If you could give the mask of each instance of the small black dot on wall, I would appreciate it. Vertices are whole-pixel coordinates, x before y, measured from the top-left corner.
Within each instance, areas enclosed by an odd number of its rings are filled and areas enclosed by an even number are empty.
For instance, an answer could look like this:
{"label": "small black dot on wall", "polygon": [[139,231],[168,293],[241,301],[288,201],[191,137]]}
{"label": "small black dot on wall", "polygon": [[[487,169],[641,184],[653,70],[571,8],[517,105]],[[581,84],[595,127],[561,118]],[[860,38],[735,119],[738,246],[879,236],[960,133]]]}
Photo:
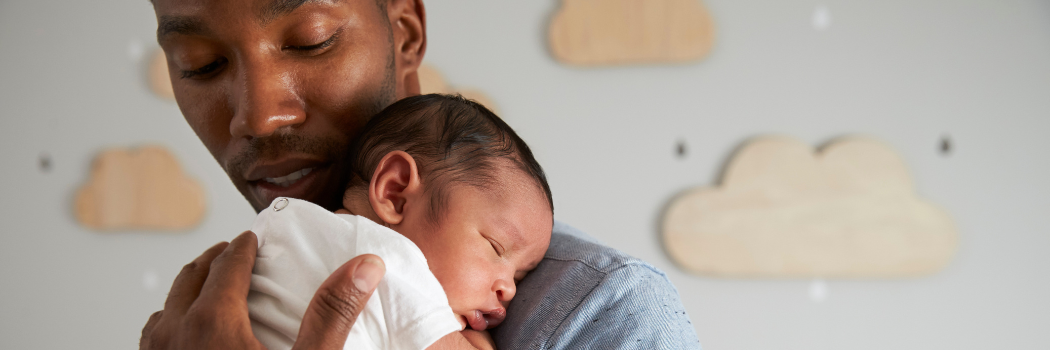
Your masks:
{"label": "small black dot on wall", "polygon": [[687,151],[687,147],[685,143],[685,141],[679,140],[676,145],[675,150],[677,157],[681,159],[684,159],[686,155]]}
{"label": "small black dot on wall", "polygon": [[940,152],[943,156],[947,156],[951,154],[953,150],[953,144],[951,139],[949,135],[944,135],[941,139],[939,144],[939,148]]}
{"label": "small black dot on wall", "polygon": [[52,167],[52,161],[50,156],[46,153],[42,153],[39,157],[39,168],[41,172],[45,172],[45,173],[50,171]]}

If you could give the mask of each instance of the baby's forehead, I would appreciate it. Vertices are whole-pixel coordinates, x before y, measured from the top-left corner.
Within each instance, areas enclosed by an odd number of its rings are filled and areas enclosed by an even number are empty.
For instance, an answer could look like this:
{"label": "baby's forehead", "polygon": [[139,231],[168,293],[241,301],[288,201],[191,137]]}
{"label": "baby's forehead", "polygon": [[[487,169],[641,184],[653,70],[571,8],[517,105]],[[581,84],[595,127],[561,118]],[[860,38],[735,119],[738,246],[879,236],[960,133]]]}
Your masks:
{"label": "baby's forehead", "polygon": [[502,238],[510,248],[536,250],[545,251],[550,241],[553,224],[553,214],[542,191],[531,178],[517,170],[515,174],[508,174],[504,172],[502,178],[492,182],[492,186],[476,187],[469,191],[476,195],[488,197],[487,201],[490,205],[477,207],[475,215],[488,222],[487,226]]}
{"label": "baby's forehead", "polygon": [[501,158],[491,160],[493,166],[485,172],[485,187],[494,194],[508,199],[520,197],[534,197],[538,200],[530,204],[543,208],[548,212],[552,211],[543,187],[540,181],[530,175],[520,164],[516,159],[499,157]]}
{"label": "baby's forehead", "polygon": [[497,220],[503,225],[505,234],[511,245],[518,253],[527,257],[527,265],[534,265],[542,258],[550,244],[553,224],[553,216],[547,207],[541,207],[536,209],[531,209],[532,213],[525,214],[517,217],[504,217]]}

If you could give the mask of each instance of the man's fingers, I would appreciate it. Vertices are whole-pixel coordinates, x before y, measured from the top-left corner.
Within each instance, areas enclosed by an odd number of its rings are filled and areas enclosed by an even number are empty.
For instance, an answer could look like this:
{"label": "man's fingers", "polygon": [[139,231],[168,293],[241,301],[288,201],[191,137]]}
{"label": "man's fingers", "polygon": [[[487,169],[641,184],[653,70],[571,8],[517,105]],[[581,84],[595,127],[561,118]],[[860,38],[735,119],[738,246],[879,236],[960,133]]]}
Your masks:
{"label": "man's fingers", "polygon": [[[250,288],[251,274],[254,264],[258,247],[256,235],[250,231],[246,231],[233,240],[229,244],[212,262],[208,277],[201,289],[201,299],[208,298],[205,302],[232,303],[238,303],[246,305],[246,299]],[[246,306],[243,312],[247,312]]]}
{"label": "man's fingers", "polygon": [[163,314],[163,311],[157,311],[151,315],[146,324],[143,328],[141,333],[139,349],[142,350],[149,349],[151,344],[151,338],[153,330],[156,325],[160,320]]}
{"label": "man's fingers", "polygon": [[207,279],[212,261],[226,249],[228,242],[220,242],[207,250],[193,261],[184,266],[174,281],[165,302],[164,308],[169,316],[179,317],[189,308],[199,295],[202,287]]}
{"label": "man's fingers", "polygon": [[320,287],[312,299],[302,321],[294,349],[342,349],[350,330],[359,314],[363,311],[371,295],[385,273],[385,264],[377,255],[365,254],[350,260],[334,272]]}

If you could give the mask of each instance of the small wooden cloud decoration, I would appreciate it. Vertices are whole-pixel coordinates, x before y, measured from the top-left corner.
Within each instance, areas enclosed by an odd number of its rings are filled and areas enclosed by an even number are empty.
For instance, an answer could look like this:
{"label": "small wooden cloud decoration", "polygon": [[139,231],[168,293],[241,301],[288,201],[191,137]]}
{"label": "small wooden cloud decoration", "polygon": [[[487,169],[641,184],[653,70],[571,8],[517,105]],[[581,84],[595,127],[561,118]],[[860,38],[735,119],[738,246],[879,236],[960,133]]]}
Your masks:
{"label": "small wooden cloud decoration", "polygon": [[136,150],[122,149],[112,149],[104,151],[95,159],[89,180],[77,193],[75,201],[75,215],[78,221],[85,226],[99,230],[182,230],[194,227],[200,222],[205,211],[205,198],[203,190],[199,184],[185,174],[174,156],[164,148],[156,146],[146,146]]}
{"label": "small wooden cloud decoration", "polygon": [[152,54],[147,71],[147,79],[151,91],[159,97],[163,99],[174,101],[175,98],[167,64],[166,56],[162,50],[158,49]]}
{"label": "small wooden cloud decoration", "polygon": [[793,139],[778,137],[762,137],[749,142],[736,153],[726,169],[720,186],[691,189],[674,199],[666,211],[663,223],[664,244],[671,257],[683,268],[699,274],[726,277],[763,278],[899,278],[926,275],[940,270],[950,261],[957,247],[957,235],[950,217],[942,210],[917,196],[905,164],[887,145],[867,138],[852,137],[833,141],[817,153],[808,145]]}
{"label": "small wooden cloud decoration", "polygon": [[562,6],[551,22],[549,29],[549,46],[554,57],[563,63],[590,66],[659,63],[678,63],[698,60],[707,55],[714,43],[714,26],[712,18],[699,0],[563,0]]}
{"label": "small wooden cloud decoration", "polygon": [[454,88],[448,84],[443,75],[434,67],[427,64],[422,64],[418,70],[418,75],[420,84],[421,94],[439,93],[444,94],[452,94],[457,93],[468,99],[474,100],[494,112],[498,114],[498,109],[489,96],[479,90],[473,89],[462,89]]}

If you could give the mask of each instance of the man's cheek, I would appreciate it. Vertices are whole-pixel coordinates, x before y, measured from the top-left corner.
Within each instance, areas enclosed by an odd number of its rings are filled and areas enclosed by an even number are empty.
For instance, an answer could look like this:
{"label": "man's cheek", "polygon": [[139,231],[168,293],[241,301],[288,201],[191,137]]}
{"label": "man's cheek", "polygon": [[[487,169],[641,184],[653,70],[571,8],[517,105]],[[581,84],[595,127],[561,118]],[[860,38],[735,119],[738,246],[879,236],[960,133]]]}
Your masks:
{"label": "man's cheek", "polygon": [[217,161],[225,168],[227,161],[226,156],[229,152],[231,138],[226,128],[223,128],[224,124],[209,123],[207,118],[198,118],[191,120],[187,116],[187,120],[198,137]]}
{"label": "man's cheek", "polygon": [[304,81],[310,88],[306,90],[319,101],[325,101],[329,104],[338,104],[345,110],[352,106],[359,108],[368,108],[375,103],[374,96],[380,96],[386,76],[380,72],[385,72],[388,68],[379,60],[372,60],[348,59],[334,65],[334,69],[313,71]]}
{"label": "man's cheek", "polygon": [[198,93],[188,93],[179,100],[179,106],[187,122],[210,152],[222,163],[221,158],[230,144],[231,138],[230,132],[231,112],[226,106],[226,104],[214,95],[210,96]]}

